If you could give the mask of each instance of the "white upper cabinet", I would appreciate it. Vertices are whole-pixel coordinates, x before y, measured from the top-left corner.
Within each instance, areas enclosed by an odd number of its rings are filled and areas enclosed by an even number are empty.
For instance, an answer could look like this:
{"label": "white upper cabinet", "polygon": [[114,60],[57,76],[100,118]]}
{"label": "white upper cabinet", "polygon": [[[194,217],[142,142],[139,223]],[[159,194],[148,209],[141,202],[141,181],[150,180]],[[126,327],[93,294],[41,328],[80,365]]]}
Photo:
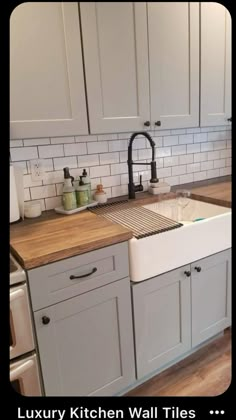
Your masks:
{"label": "white upper cabinet", "polygon": [[227,125],[231,123],[227,120],[232,117],[231,112],[231,16],[224,6],[215,2],[202,2],[201,5],[201,126]]}
{"label": "white upper cabinet", "polygon": [[147,26],[147,18],[146,3],[118,2],[80,2],[86,81],[90,129],[90,133],[107,133],[145,129],[144,122],[150,120],[149,90],[148,55]]}
{"label": "white upper cabinet", "polygon": [[161,127],[161,129],[186,127],[197,127],[199,124],[199,3],[179,2],[147,2],[148,12],[149,48],[150,72],[151,110],[151,117],[152,125],[155,124],[155,128]]}
{"label": "white upper cabinet", "polygon": [[12,12],[10,23],[10,138],[24,138],[50,136],[58,136],[78,134],[87,134],[88,130],[85,95],[82,58],[78,7],[78,3],[42,2],[30,2],[21,4]]}

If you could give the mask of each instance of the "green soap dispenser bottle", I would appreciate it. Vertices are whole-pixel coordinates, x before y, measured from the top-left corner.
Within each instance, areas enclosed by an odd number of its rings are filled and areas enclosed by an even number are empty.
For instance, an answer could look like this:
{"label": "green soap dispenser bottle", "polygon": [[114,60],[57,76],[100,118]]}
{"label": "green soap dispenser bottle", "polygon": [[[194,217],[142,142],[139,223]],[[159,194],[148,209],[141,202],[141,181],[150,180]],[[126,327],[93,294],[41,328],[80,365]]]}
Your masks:
{"label": "green soap dispenser bottle", "polygon": [[88,190],[88,199],[90,203],[92,201],[91,186],[91,182],[86,170],[87,169],[83,169],[83,171],[82,175],[84,184],[87,186]]}
{"label": "green soap dispenser bottle", "polygon": [[62,202],[64,210],[69,211],[75,209],[76,209],[77,205],[76,200],[76,196],[75,189],[73,185],[74,177],[70,175],[68,167],[64,167],[66,168],[63,168],[64,174],[64,182],[62,198]]}
{"label": "green soap dispenser bottle", "polygon": [[81,174],[79,184],[76,188],[76,195],[77,205],[80,206],[85,206],[87,205],[89,201],[88,194],[88,189],[87,185],[83,182],[83,177]]}

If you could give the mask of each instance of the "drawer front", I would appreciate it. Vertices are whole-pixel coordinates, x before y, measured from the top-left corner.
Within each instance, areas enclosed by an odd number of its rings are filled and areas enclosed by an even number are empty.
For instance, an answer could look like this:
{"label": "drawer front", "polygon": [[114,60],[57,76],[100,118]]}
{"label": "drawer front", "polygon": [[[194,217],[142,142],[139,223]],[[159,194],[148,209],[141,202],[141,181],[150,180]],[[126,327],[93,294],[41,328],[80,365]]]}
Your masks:
{"label": "drawer front", "polygon": [[117,244],[81,255],[66,259],[37,268],[28,271],[28,276],[33,309],[37,310],[86,292],[104,285],[129,276],[128,253],[128,246],[127,242]]}

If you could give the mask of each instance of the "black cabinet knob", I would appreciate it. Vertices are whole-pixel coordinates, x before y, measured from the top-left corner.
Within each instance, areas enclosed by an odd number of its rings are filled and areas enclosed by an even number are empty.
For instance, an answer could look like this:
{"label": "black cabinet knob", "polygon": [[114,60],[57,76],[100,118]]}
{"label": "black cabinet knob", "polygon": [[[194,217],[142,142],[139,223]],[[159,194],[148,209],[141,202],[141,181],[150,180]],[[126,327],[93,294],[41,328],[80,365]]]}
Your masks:
{"label": "black cabinet knob", "polygon": [[161,121],[156,121],[155,124],[155,126],[161,126]]}
{"label": "black cabinet knob", "polygon": [[201,272],[201,267],[199,266],[193,268],[198,272]]}
{"label": "black cabinet knob", "polygon": [[150,121],[146,121],[145,123],[144,121],[144,126],[145,126],[149,127],[150,125]]}
{"label": "black cabinet knob", "polygon": [[191,275],[191,271],[184,271],[184,274],[188,277],[192,276]]}
{"label": "black cabinet knob", "polygon": [[45,325],[49,324],[50,320],[50,318],[46,316],[43,316],[42,319],[42,323]]}
{"label": "black cabinet knob", "polygon": [[227,119],[227,121],[232,122],[232,117],[231,117]]}

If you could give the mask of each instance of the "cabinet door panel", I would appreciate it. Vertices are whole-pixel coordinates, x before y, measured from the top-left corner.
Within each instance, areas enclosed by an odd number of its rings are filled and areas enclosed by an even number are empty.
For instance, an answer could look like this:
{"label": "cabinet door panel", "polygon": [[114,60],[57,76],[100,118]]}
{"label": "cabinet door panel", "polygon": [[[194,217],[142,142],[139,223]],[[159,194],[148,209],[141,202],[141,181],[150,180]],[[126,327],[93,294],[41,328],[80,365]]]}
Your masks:
{"label": "cabinet door panel", "polygon": [[201,5],[201,126],[225,125],[230,124],[226,119],[231,117],[231,16],[224,6],[215,2],[202,2]]}
{"label": "cabinet door panel", "polygon": [[169,128],[188,127],[199,126],[199,4],[186,2],[149,2],[148,7],[149,53],[150,67],[151,114],[152,125],[157,120],[161,121],[161,129]]}
{"label": "cabinet door panel", "polygon": [[[218,333],[230,325],[231,311],[231,250],[228,250],[214,255],[198,261],[192,264],[191,289],[192,293],[192,344],[193,346],[197,345]],[[199,274],[194,267],[201,266],[201,271]]]}
{"label": "cabinet door panel", "polygon": [[61,136],[71,134],[84,134],[88,133],[82,58],[78,9],[77,3],[43,2],[27,2],[19,5],[12,13],[10,23],[10,100],[11,138],[21,138],[50,136]]}
{"label": "cabinet door panel", "polygon": [[[128,278],[124,279],[57,304],[34,313],[41,362],[46,395],[63,396],[104,396],[113,395],[120,391],[134,381],[134,362],[130,289]],[[51,322],[45,326],[42,322],[42,316],[48,316]]]}
{"label": "cabinet door panel", "polygon": [[90,126],[91,133],[100,133],[142,129],[144,121],[150,119],[149,102],[148,59],[146,3],[118,2],[92,2],[88,3],[80,2],[84,55]]}
{"label": "cabinet door panel", "polygon": [[190,279],[184,275],[184,271],[189,271],[189,265],[138,284],[133,285],[132,290],[133,294],[135,338],[136,359],[137,369],[137,377],[140,379],[147,374],[155,371],[190,349],[191,340],[190,333]]}

